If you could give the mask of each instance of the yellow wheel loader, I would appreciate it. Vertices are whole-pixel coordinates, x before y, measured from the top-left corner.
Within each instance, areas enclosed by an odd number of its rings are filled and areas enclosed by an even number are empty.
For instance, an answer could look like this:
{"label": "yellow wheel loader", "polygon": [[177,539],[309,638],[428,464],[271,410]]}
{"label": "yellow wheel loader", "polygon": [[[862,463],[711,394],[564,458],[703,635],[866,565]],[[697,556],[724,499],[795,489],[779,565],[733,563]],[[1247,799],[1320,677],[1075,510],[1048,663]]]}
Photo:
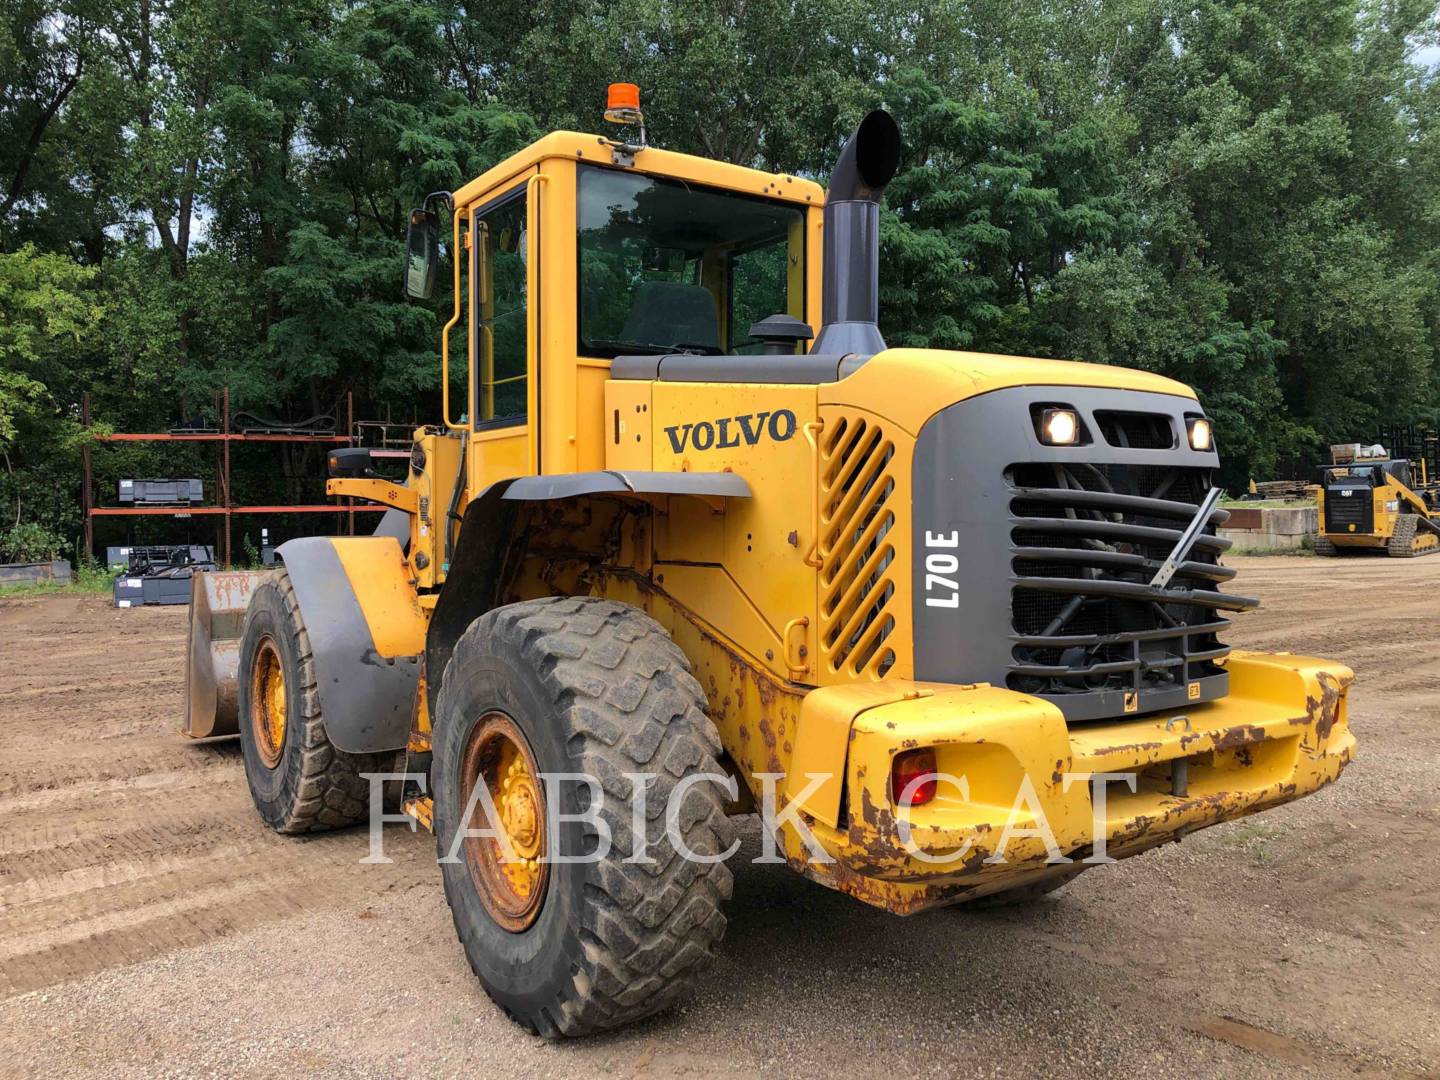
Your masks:
{"label": "yellow wheel loader", "polygon": [[363,449],[332,453],[328,491],[391,508],[373,537],[295,539],[278,548],[283,570],[250,577],[196,575],[187,734],[239,733],[255,805],[273,829],[294,833],[360,822],[381,802],[371,773],[404,772],[403,812],[433,830],[458,937],[483,988],[517,1022],[546,1036],[584,1034],[650,1015],[684,993],[718,947],[732,890],[733,815],[760,813],[763,857],[890,913],[1037,896],[1089,868],[1317,791],[1351,759],[1346,667],[1317,659],[1231,650],[1227,617],[1256,603],[1229,590],[1211,425],[1191,389],[1151,373],[1072,362],[886,346],[877,327],[879,197],[898,165],[901,135],[887,113],[874,112],[848,140],[828,185],[684,155],[605,136],[557,132],[411,215],[404,279],[411,296],[431,295],[446,222],[455,302],[441,339],[444,416],[416,433],[405,476],[387,476]]}
{"label": "yellow wheel loader", "polygon": [[1378,551],[1394,557],[1415,557],[1440,551],[1440,486],[1423,479],[1416,484],[1410,460],[1359,459],[1349,463],[1322,467],[1318,499],[1317,554],[1332,556],[1355,551]]}

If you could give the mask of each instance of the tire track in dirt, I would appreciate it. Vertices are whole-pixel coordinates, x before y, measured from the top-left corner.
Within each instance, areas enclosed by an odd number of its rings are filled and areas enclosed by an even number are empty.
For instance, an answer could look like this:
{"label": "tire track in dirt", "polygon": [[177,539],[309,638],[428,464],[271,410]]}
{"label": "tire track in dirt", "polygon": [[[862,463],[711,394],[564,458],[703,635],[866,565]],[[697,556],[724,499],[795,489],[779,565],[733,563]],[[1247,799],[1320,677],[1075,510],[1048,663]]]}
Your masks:
{"label": "tire track in dirt", "polygon": [[361,864],[369,843],[358,829],[297,840],[273,835],[253,813],[237,742],[190,743],[177,732],[183,707],[185,608],[112,609],[103,599],[62,597],[0,602],[0,669],[6,672],[0,728],[0,997],[36,990],[298,915],[338,909],[362,909],[382,894],[426,882],[434,875],[430,843],[393,826],[386,834],[388,865]]}
{"label": "tire track in dirt", "polygon": [[[969,956],[951,975],[962,982],[1011,981],[995,1034],[1034,1041],[1013,980],[1042,969],[1043,1027],[1053,1005],[1105,989],[1120,1022],[1159,1018],[1170,1029],[1242,1049],[1234,1070],[1268,1061],[1292,1069],[1303,1056],[1321,1073],[1372,1060],[1384,1068],[1435,1060],[1440,1044],[1416,992],[1435,983],[1440,922],[1440,805],[1437,801],[1435,695],[1440,682],[1440,559],[1405,562],[1237,557],[1238,591],[1263,599],[1260,610],[1234,618],[1231,645],[1340,658],[1358,671],[1351,719],[1361,741],[1356,762],[1339,784],[1293,806],[1204,833],[1118,870],[1084,875],[1058,902],[1002,914],[891,920],[798,882],[747,867],[723,961],[733,977],[719,991],[736,999],[710,1011],[717,1046],[729,1045],[743,1017],[764,1015],[752,1038],[785,1041],[775,1027],[804,1029],[812,1004],[773,973],[798,971],[800,987],[817,986],[814,1008],[844,1001],[859,980],[880,978],[895,955]],[[374,955],[374,928],[393,918],[406,947],[429,951],[436,971],[456,961],[428,837],[387,830],[388,867],[361,865],[368,846],[361,830],[296,841],[271,834],[255,818],[235,744],[190,744],[179,735],[185,628],[183,608],[113,611],[101,600],[66,598],[0,605],[0,999],[51,987],[117,969],[269,924],[329,925],[330,912],[360,913],[388,901],[354,936],[314,941],[315,948],[364,958],[359,970],[377,973],[394,958]],[[916,1015],[949,1024],[956,991],[942,979],[898,1018],[865,1012],[915,989],[908,965],[890,988],[856,1003],[864,1041],[889,1039]],[[243,979],[255,957],[248,950],[218,977]],[[323,994],[328,974],[317,972],[300,992]],[[228,945],[189,954],[203,967]],[[1245,1027],[1219,1023],[1239,1002]],[[479,996],[468,980],[441,995]],[[74,1017],[86,1033],[97,1016],[89,1010]],[[839,950],[847,970],[827,984]],[[1009,942],[999,951],[976,944],[994,936]],[[1128,1025],[1101,1042],[1136,1038]],[[423,941],[410,932],[416,919],[430,928]]]}

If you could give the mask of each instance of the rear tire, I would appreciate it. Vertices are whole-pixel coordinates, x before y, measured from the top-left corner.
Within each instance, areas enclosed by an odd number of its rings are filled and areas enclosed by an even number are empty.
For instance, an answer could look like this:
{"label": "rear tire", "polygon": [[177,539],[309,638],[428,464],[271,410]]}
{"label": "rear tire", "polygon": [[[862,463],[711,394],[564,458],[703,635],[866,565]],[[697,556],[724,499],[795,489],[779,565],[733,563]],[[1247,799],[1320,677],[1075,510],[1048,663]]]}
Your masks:
{"label": "rear tire", "polygon": [[[732,892],[732,875],[725,862],[701,863],[682,858],[666,834],[664,807],[679,780],[699,773],[720,775],[718,734],[704,712],[705,700],[684,656],[658,623],[629,605],[593,598],[554,598],[512,604],[481,615],[458,641],[443,677],[437,704],[433,768],[436,834],[447,900],[470,965],[489,996],[519,1025],[546,1038],[580,1035],[616,1027],[660,1011],[685,994],[711,959],[727,925],[721,906]],[[558,820],[545,828],[539,903],[497,910],[493,855],[477,855],[460,831],[478,750],[492,729],[520,735],[520,752],[501,759],[531,758],[541,774],[580,773],[597,778],[605,795],[600,815],[614,842],[600,861],[555,862],[552,857],[585,855],[597,850],[598,831],[592,822]],[[732,837],[724,789],[709,780],[689,787],[679,813],[679,832],[692,852],[713,856],[727,853]],[[627,773],[655,774],[648,782],[644,846],[653,865],[625,861],[636,848]],[[568,816],[590,808],[578,782],[550,782],[541,789],[541,799]],[[534,845],[528,806],[518,836]],[[487,828],[483,810],[476,808],[469,829]],[[507,822],[505,805],[497,798],[496,811]]]}
{"label": "rear tire", "polygon": [[294,835],[353,825],[366,819],[369,806],[369,781],[361,774],[393,771],[395,754],[346,754],[330,744],[323,722],[310,642],[288,573],[282,569],[255,588],[248,605],[240,653],[238,709],[243,761],[252,798],[262,819],[277,832]]}

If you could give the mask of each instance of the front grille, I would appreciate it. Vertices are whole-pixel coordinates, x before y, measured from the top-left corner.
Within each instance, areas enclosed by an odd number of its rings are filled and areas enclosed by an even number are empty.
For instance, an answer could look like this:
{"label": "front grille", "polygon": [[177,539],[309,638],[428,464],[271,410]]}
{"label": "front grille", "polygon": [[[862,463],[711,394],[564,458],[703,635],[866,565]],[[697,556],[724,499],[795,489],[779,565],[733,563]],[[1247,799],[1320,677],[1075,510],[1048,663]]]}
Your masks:
{"label": "front grille", "polygon": [[[1224,673],[1217,663],[1230,651],[1218,638],[1230,625],[1221,613],[1252,608],[1256,601],[1219,591],[1235,574],[1217,561],[1229,544],[1214,533],[1229,514],[1216,509],[1166,588],[1150,583],[1183,534],[1210,488],[1209,469],[1168,465],[1017,464],[1008,469],[1013,578],[1011,583],[1012,661],[1006,680],[1009,688],[1066,702],[1083,695],[1120,696],[1124,711],[1143,711],[1189,700],[1201,700],[1200,683]],[[1105,708],[1066,709],[1067,718],[1104,715]]]}
{"label": "front grille", "polygon": [[[1325,532],[1353,532],[1366,533],[1373,532],[1373,503],[1370,488],[1330,488],[1325,491]],[[1352,492],[1347,498],[1345,491]]]}
{"label": "front grille", "polygon": [[1175,444],[1175,433],[1171,418],[1163,414],[1113,410],[1097,410],[1095,414],[1096,421],[1106,442],[1113,446],[1136,449],[1172,449]]}

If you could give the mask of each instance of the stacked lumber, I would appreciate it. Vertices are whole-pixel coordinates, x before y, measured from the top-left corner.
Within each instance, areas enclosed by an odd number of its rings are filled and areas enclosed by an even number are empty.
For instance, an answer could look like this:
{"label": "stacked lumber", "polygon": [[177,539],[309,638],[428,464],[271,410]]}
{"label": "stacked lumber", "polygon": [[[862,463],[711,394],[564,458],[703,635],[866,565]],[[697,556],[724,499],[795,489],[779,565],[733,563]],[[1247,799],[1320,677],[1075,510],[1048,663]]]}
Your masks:
{"label": "stacked lumber", "polygon": [[1309,482],[1304,480],[1277,480],[1273,481],[1254,482],[1254,494],[1263,499],[1305,498],[1308,494]]}

